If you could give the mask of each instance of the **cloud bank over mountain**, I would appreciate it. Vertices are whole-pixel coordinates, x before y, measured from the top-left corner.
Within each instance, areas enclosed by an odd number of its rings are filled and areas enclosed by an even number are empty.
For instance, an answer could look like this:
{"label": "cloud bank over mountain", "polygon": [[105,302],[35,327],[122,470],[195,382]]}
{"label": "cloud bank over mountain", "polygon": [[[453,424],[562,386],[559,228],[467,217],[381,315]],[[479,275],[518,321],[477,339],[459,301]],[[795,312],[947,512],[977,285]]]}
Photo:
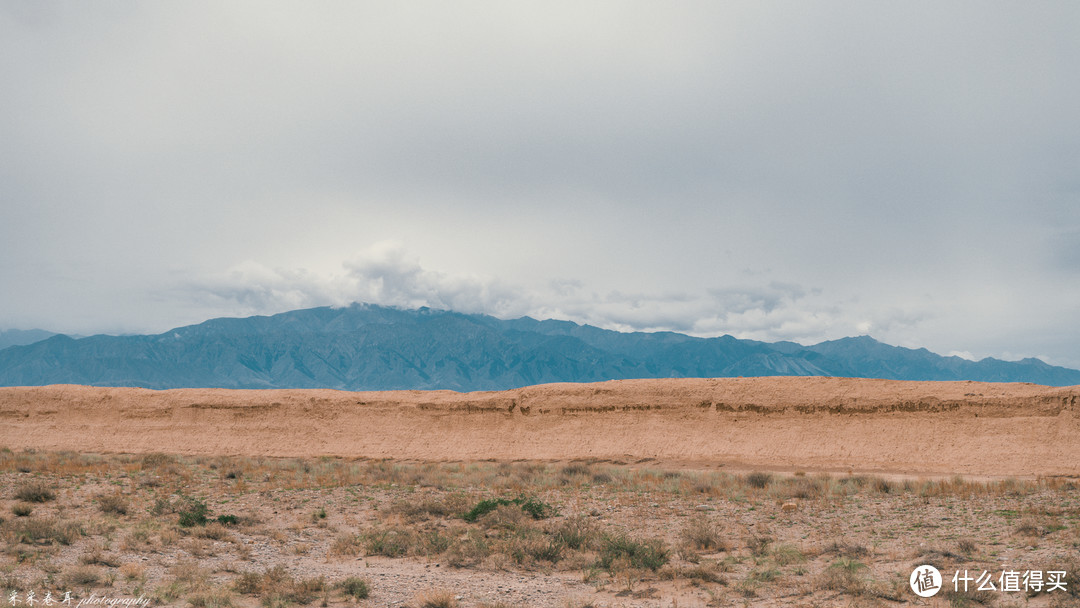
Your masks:
{"label": "cloud bank over mountain", "polygon": [[553,281],[533,287],[488,276],[450,274],[427,269],[398,242],[381,242],[342,264],[338,274],[316,274],[301,269],[269,268],[250,262],[185,285],[183,292],[201,303],[247,314],[270,314],[298,308],[364,302],[407,308],[427,307],[508,318],[526,316],[572,320],[614,330],[676,331],[704,337],[726,333],[742,338],[768,340],[822,341],[838,331],[866,333],[916,323],[919,318],[896,316],[893,311],[852,324],[848,320],[859,313],[856,306],[846,308],[828,302],[820,289],[776,282],[760,285],[747,281],[746,286],[658,293],[611,291],[604,293],[586,290],[580,281]]}

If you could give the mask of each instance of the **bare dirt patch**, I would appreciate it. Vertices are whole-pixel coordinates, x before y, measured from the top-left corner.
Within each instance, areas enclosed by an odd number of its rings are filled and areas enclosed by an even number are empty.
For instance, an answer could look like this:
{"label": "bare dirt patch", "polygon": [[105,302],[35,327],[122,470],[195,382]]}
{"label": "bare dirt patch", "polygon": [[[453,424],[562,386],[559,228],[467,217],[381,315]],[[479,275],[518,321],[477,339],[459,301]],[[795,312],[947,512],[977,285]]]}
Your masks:
{"label": "bare dirt patch", "polygon": [[63,386],[0,388],[0,446],[93,452],[213,454],[305,457],[324,456],[437,460],[562,460],[586,458],[632,463],[643,459],[778,470],[1001,476],[1080,475],[1080,419],[1077,415],[1078,388],[1052,388],[1033,385],[960,382],[908,382],[828,378],[741,378],[733,379],[632,380],[590,384],[552,384],[502,392],[399,391],[395,392],[172,390]]}

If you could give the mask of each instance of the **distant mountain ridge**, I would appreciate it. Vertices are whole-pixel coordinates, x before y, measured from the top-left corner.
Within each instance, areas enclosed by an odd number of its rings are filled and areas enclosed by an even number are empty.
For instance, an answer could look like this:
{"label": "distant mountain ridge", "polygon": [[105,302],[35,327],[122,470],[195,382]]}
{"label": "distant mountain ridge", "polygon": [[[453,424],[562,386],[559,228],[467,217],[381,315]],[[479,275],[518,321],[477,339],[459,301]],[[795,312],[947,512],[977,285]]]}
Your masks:
{"label": "distant mountain ridge", "polygon": [[24,330],[14,329],[8,330],[0,330],[0,349],[15,346],[31,344],[48,338],[56,334],[53,332],[37,329]]}
{"label": "distant mountain ridge", "polygon": [[967,380],[1001,382],[1027,382],[1055,386],[1080,385],[1080,371],[1049,365],[1035,358],[1011,363],[990,358],[979,361],[937,355],[926,350],[888,346],[869,337],[844,338],[806,347],[792,342],[766,343],[730,337],[698,338],[672,332],[617,332],[566,321],[523,319],[502,320],[489,316],[428,309],[411,310],[357,303],[345,308],[322,307],[247,318],[220,318],[154,335],[70,337],[59,334],[31,344],[0,349],[0,386],[42,385],[63,383],[154,388],[329,388],[347,390],[446,389],[462,391],[506,389],[551,382],[584,382],[637,378],[808,375],[918,380]]}

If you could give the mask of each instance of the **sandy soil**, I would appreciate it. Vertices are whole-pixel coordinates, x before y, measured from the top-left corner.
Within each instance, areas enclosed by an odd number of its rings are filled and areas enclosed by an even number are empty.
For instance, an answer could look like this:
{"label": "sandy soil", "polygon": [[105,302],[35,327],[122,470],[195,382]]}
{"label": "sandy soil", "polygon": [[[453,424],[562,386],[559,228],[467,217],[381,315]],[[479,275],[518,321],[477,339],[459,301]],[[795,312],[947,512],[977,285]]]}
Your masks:
{"label": "sandy soil", "polygon": [[1077,414],[1080,387],[1052,388],[1034,385],[961,382],[911,382],[830,378],[741,378],[612,381],[592,384],[551,384],[501,392],[456,393],[449,391],[344,392],[325,390],[240,391],[211,389],[153,390],[70,386],[0,388],[0,446],[102,453],[167,453],[267,456],[334,456],[438,461],[495,459],[563,460],[585,458],[631,463],[645,459],[719,466],[794,470],[1023,477],[1080,475],[1080,419]]}

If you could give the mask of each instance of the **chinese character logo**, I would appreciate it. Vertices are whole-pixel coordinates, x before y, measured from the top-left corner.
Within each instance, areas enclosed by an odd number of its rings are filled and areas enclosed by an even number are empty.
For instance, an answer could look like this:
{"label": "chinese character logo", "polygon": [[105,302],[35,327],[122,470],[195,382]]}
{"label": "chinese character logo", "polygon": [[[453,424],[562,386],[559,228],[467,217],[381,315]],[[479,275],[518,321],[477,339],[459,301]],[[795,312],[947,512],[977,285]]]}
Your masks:
{"label": "chinese character logo", "polygon": [[916,568],[912,573],[909,580],[910,586],[913,592],[920,597],[926,598],[934,596],[940,591],[942,583],[942,577],[939,571],[935,567],[928,565],[923,565]]}

